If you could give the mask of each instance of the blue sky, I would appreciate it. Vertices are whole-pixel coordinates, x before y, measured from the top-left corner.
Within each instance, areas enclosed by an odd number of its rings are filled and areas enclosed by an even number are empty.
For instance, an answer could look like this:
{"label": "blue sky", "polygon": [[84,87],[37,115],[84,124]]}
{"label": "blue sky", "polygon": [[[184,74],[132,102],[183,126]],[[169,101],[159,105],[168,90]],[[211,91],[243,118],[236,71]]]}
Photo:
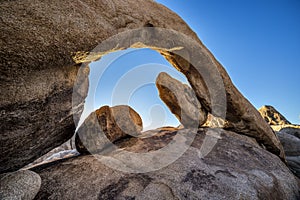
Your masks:
{"label": "blue sky", "polygon": [[300,2],[299,0],[191,0],[187,1],[179,0],[156,0],[175,12],[184,19],[197,34],[201,40],[221,63],[226,69],[234,83],[248,100],[257,108],[263,105],[272,105],[284,115],[291,122],[299,124],[300,106]]}
{"label": "blue sky", "polygon": [[[191,0],[187,1],[179,0],[157,0],[162,4],[174,11],[186,21],[199,37],[226,69],[235,84],[247,99],[257,108],[263,105],[272,105],[277,109],[293,123],[299,123],[300,108],[299,104],[300,100],[299,86],[300,78],[300,1],[294,0],[250,0]],[[159,72],[164,71],[183,82],[187,82],[184,76],[178,72],[157,52],[147,49],[131,49],[107,55],[98,62],[91,63],[90,88],[84,115],[85,117],[92,111],[104,105],[114,105],[127,104],[132,107],[142,116],[145,130],[166,125],[177,126],[178,122],[160,99],[154,83]]]}
{"label": "blue sky", "polygon": [[147,130],[169,125],[172,126],[178,126],[179,122],[166,106],[161,100],[157,89],[155,85],[155,80],[160,72],[166,72],[180,81],[188,84],[186,77],[174,68],[156,51],[148,49],[128,49],[121,51],[111,53],[103,57],[98,61],[90,64],[90,85],[88,97],[87,96],[83,118],[84,118],[92,111],[99,108],[104,105],[114,106],[117,105],[130,105],[133,109],[139,113],[143,120],[143,124],[144,130]]}

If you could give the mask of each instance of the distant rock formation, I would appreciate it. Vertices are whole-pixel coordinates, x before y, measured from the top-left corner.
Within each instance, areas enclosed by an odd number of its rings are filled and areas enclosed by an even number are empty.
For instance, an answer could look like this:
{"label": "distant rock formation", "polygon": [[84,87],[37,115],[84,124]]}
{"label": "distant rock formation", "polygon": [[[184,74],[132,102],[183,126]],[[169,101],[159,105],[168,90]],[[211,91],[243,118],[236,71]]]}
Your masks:
{"label": "distant rock formation", "polygon": [[165,72],[161,72],[158,76],[156,80],[156,86],[159,92],[159,95],[162,100],[168,107],[171,111],[178,119],[185,128],[197,128],[204,124],[207,119],[207,113],[198,100],[194,92],[188,85],[184,84],[177,80],[173,78]]}
{"label": "distant rock formation", "polygon": [[85,120],[78,130],[75,137],[75,142],[76,148],[79,153],[84,154],[96,152],[101,150],[109,144],[114,142],[123,137],[130,136],[138,136],[141,132],[143,128],[142,120],[138,113],[134,111],[131,107],[123,105],[111,107],[107,106],[104,106],[97,110],[91,113]]}
{"label": "distant rock formation", "polygon": [[0,177],[0,199],[3,200],[30,200],[34,199],[34,198],[40,189],[41,183],[41,177],[36,173],[32,171],[26,170],[21,170],[10,173],[1,174]]}
{"label": "distant rock formation", "polygon": [[257,111],[259,111],[261,115],[269,125],[284,125],[291,124],[284,116],[273,107],[269,105],[265,105],[267,106],[263,106]]}
{"label": "distant rock formation", "polygon": [[[300,194],[297,179],[280,159],[259,146],[255,140],[245,136],[219,129],[200,129],[193,143],[181,157],[169,165],[158,170],[146,173],[127,173],[107,167],[93,156],[87,155],[60,161],[53,165],[45,165],[32,169],[42,177],[43,183],[41,189],[37,195],[36,200],[48,199],[50,197],[54,199],[172,199],[205,199],[209,200],[218,199],[300,199]],[[150,138],[131,138],[124,140],[120,140],[118,145],[128,152],[142,153],[154,151],[165,147],[180,131],[187,135],[189,130],[185,129],[170,131],[161,128],[160,130],[152,130],[154,136]],[[216,145],[206,157],[198,158],[206,139],[213,137],[214,133],[219,133],[220,137]],[[136,160],[141,167],[146,164],[141,160]],[[110,155],[106,154],[107,160]]]}

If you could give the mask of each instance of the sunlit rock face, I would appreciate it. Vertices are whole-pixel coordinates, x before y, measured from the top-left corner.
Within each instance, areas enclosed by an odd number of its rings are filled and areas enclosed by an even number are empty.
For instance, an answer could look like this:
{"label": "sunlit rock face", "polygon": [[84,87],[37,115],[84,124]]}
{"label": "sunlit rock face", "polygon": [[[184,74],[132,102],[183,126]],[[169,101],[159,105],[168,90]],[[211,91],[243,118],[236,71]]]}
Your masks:
{"label": "sunlit rock face", "polygon": [[286,125],[291,124],[282,114],[277,111],[274,107],[270,106],[267,105],[260,108],[259,111],[262,116],[268,124],[273,125]]}
{"label": "sunlit rock face", "polygon": [[[188,150],[178,159],[169,165],[158,170],[145,173],[127,173],[108,167],[92,155],[85,155],[61,161],[51,165],[45,165],[32,169],[42,177],[42,186],[35,199],[46,199],[50,198],[57,199],[224,199],[299,199],[300,196],[296,178],[279,158],[258,145],[254,139],[231,132],[218,129],[200,129]],[[162,129],[152,130],[153,137],[147,138],[131,138],[119,141],[118,146],[128,152],[139,153],[153,152],[166,146],[181,132],[188,135],[189,129],[174,130]],[[199,156],[207,139],[211,139],[215,135],[219,135],[216,146],[204,157]],[[137,159],[136,164],[142,167],[150,164]],[[113,156],[107,153],[106,158]]]}
{"label": "sunlit rock face", "polygon": [[75,137],[75,143],[77,151],[83,154],[92,153],[103,150],[107,146],[116,141],[127,136],[136,136],[140,135],[143,128],[142,121],[141,117],[131,107],[123,105],[111,107],[107,106],[104,106],[97,110],[91,113],[85,120],[78,130]]}
{"label": "sunlit rock face", "polygon": [[[76,126],[88,88],[88,69],[79,70],[80,62],[74,61],[74,52],[90,52],[99,44],[107,39],[110,41],[99,51],[107,52],[117,47],[121,49],[130,47],[139,42],[158,51],[177,69],[186,75],[200,103],[207,112],[211,112],[213,108],[210,93],[205,83],[204,78],[214,82],[220,74],[221,78],[218,82],[224,84],[224,89],[226,104],[226,118],[231,124],[231,130],[253,137],[265,146],[268,150],[284,159],[284,154],[281,144],[271,129],[251,104],[233,85],[226,71],[201,42],[196,35],[180,17],[165,7],[151,0],[106,0],[92,1],[88,0],[78,2],[54,0],[45,2],[41,1],[19,0],[11,1],[5,0],[0,2],[0,10],[1,18],[0,25],[1,39],[0,88],[2,93],[0,97],[1,142],[0,161],[0,172],[13,171],[22,167],[71,138]],[[134,39],[120,41],[117,34],[123,33],[143,27],[155,28],[148,31],[136,32]],[[77,73],[81,74],[79,84],[75,88],[75,101],[73,95],[73,108],[77,109],[72,111],[72,96]],[[197,65],[189,64],[180,54],[188,55],[190,62]],[[180,35],[169,37],[169,33],[177,31]],[[173,30],[168,32],[156,29],[157,27]],[[207,76],[203,77],[198,71],[204,71]],[[224,91],[216,87],[216,93]],[[173,47],[177,51],[170,51]]]}
{"label": "sunlit rock face", "polygon": [[168,107],[171,111],[178,119],[184,127],[189,128],[197,128],[201,126],[206,121],[207,117],[207,113],[205,109],[201,105],[196,96],[194,92],[188,85],[184,84],[177,80],[173,78],[165,72],[161,72],[158,76],[156,80],[156,86],[159,92],[159,95],[162,100]]}

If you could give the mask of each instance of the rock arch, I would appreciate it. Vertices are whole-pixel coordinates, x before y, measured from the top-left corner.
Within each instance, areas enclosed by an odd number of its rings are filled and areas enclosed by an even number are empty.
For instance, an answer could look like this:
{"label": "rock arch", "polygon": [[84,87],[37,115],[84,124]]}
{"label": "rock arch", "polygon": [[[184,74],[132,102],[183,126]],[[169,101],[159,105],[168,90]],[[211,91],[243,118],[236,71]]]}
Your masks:
{"label": "rock arch", "polygon": [[[204,67],[207,77],[213,81],[217,75],[209,70],[218,70],[225,88],[226,100],[226,119],[231,122],[230,130],[253,137],[270,151],[284,159],[284,154],[281,144],[271,129],[251,104],[234,86],[225,70],[201,42],[196,35],[180,17],[165,7],[151,0],[135,0],[63,1],[56,0],[50,1],[34,1],[26,0],[6,1],[0,2],[0,28],[1,36],[0,45],[1,69],[0,86],[2,94],[0,98],[1,118],[1,161],[0,172],[13,171],[29,163],[38,157],[69,139],[75,130],[73,115],[78,116],[82,111],[82,104],[87,92],[88,67],[80,68],[80,64],[76,64],[73,59],[75,53],[80,51],[89,52],[102,42],[108,39],[118,37],[118,33],[125,33],[129,30],[135,30],[144,27],[155,30],[157,34],[166,40],[154,40],[148,43],[150,33],[146,31],[136,37],[136,40],[129,40],[117,45],[112,40],[98,52],[108,51],[116,47],[121,48],[126,48],[139,43],[156,49],[176,68],[186,75],[198,98],[208,112],[218,115],[222,112],[212,110],[212,103],[209,95],[208,88],[197,71],[197,66],[190,65],[183,57],[187,56],[193,61]],[[84,86],[82,90],[78,90],[76,105],[77,110],[72,110],[72,94],[77,73],[83,74],[81,82]],[[172,30],[186,36],[188,40],[183,37],[168,38],[164,37],[164,33],[154,27]],[[169,50],[178,46],[185,47],[174,51]],[[199,47],[201,52],[192,52]],[[179,45],[173,46],[175,40]]]}

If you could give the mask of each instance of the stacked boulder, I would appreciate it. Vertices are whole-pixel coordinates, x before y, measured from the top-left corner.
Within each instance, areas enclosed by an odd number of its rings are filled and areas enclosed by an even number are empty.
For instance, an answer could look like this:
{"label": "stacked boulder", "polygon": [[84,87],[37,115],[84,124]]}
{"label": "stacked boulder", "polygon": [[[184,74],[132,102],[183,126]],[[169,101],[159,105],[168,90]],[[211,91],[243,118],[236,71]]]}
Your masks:
{"label": "stacked boulder", "polygon": [[78,130],[75,137],[75,143],[77,151],[82,154],[95,153],[102,150],[107,147],[108,147],[118,140],[125,137],[130,136],[138,136],[141,132],[143,128],[142,120],[138,113],[128,106],[124,105],[111,107],[107,106],[104,106],[91,113],[85,120]]}

